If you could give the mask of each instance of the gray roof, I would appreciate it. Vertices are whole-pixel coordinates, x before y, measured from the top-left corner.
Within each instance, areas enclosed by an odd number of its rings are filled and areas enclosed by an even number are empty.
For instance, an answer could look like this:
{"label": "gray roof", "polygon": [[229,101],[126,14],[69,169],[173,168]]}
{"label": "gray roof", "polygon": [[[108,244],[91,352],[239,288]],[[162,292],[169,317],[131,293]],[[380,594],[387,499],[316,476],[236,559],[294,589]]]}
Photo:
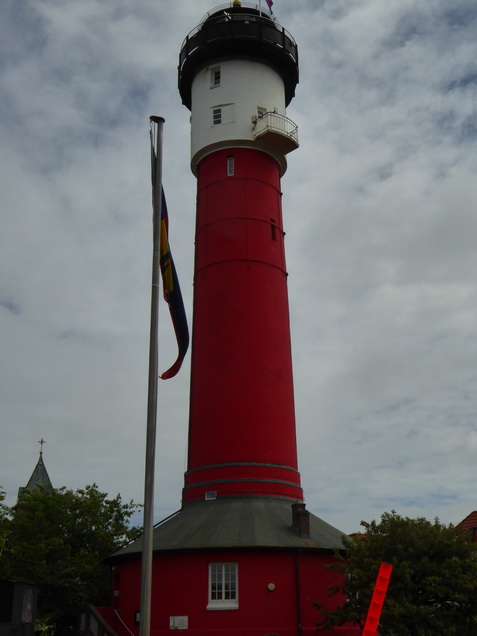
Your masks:
{"label": "gray roof", "polygon": [[[292,501],[284,499],[260,497],[245,497],[241,498],[219,498],[209,501],[196,501],[185,504],[181,510],[154,527],[153,538],[153,551],[235,548],[307,549],[324,549],[328,550],[343,549],[342,538],[344,533],[310,513],[310,537],[302,536],[292,525]],[[115,553],[112,558],[129,556],[142,551],[142,536]]]}
{"label": "gray roof", "polygon": [[31,476],[26,486],[19,488],[18,496],[19,498],[24,491],[33,490],[41,486],[41,487],[53,490],[53,487],[47,471],[43,461],[42,453],[40,453],[39,459]]}

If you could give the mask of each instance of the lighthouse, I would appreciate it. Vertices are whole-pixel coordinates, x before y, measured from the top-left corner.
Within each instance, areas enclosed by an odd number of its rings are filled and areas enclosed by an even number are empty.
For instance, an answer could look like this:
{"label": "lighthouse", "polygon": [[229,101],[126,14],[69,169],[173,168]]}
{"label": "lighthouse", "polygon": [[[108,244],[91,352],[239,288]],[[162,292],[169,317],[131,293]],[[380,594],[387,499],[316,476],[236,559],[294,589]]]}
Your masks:
{"label": "lighthouse", "polygon": [[286,115],[286,107],[293,97],[298,79],[298,55],[296,42],[285,29],[258,9],[235,2],[230,8],[212,11],[182,44],[179,68],[179,88],[183,103],[191,110],[191,168],[197,179],[197,200],[191,383],[188,464],[182,500],[186,501],[225,496],[257,495],[286,497],[300,501],[303,497],[297,465],[291,350],[280,180],[286,168],[286,154],[297,147],[297,127]]}
{"label": "lighthouse", "polygon": [[[235,0],[210,11],[183,41],[179,56],[178,83],[180,96],[191,115],[191,170],[197,181],[193,317],[188,458],[180,510],[155,526],[153,537],[153,565],[151,634],[161,635],[180,630],[199,636],[222,635],[298,636],[315,633],[319,616],[312,602],[328,603],[327,588],[337,581],[325,567],[335,561],[335,551],[343,549],[342,533],[306,509],[298,467],[281,183],[287,167],[287,155],[298,148],[298,130],[286,110],[293,98],[298,81],[298,47],[292,35],[262,5]],[[138,633],[141,546],[141,537],[112,556],[112,608],[102,608],[101,615],[119,636]],[[343,636],[359,633],[345,626],[336,630]]]}

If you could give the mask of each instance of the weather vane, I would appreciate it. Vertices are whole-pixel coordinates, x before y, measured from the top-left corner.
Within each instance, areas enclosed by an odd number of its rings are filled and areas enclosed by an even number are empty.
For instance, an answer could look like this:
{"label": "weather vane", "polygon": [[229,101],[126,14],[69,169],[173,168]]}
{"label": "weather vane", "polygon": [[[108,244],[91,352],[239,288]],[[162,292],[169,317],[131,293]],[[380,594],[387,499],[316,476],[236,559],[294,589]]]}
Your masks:
{"label": "weather vane", "polygon": [[38,442],[40,445],[40,455],[44,454],[43,453],[43,445],[47,443],[46,442],[42,437]]}

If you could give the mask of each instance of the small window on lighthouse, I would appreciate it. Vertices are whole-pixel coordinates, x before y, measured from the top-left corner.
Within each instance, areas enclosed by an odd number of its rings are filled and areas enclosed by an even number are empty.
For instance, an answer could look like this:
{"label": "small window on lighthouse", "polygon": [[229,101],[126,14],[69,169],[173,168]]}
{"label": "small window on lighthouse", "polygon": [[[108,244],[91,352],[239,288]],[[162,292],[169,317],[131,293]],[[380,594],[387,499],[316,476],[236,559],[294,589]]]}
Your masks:
{"label": "small window on lighthouse", "polygon": [[235,562],[225,562],[223,563],[209,563],[209,601],[207,607],[208,610],[225,610],[238,608],[238,564]]}
{"label": "small window on lighthouse", "polygon": [[271,226],[270,224],[271,230],[271,237],[273,241],[275,241],[277,240],[276,231],[275,219],[271,218],[270,217]]}
{"label": "small window on lighthouse", "polygon": [[218,125],[222,123],[222,109],[220,108],[214,108],[212,112],[213,125]]}
{"label": "small window on lighthouse", "polygon": [[228,156],[227,159],[227,176],[233,176],[234,174],[234,157],[232,156]]}
{"label": "small window on lighthouse", "polygon": [[212,107],[212,123],[215,127],[215,125],[224,124],[230,124],[234,123],[235,119],[235,106],[232,102],[231,104],[224,104],[216,105]]}
{"label": "small window on lighthouse", "polygon": [[220,86],[221,80],[221,72],[220,67],[215,67],[210,69],[210,84],[211,88],[214,88]]}

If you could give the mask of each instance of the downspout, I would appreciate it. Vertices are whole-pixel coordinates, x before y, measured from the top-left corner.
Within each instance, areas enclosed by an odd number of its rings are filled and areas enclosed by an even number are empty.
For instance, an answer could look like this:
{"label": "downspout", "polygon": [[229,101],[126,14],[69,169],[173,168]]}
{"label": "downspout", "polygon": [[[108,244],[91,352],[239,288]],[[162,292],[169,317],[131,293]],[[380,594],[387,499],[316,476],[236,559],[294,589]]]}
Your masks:
{"label": "downspout", "polygon": [[301,549],[298,550],[295,556],[295,580],[296,602],[297,628],[297,636],[302,636],[301,611],[301,578],[300,565]]}
{"label": "downspout", "polygon": [[[297,502],[292,505],[292,527],[297,531],[299,536],[303,538],[310,538],[310,513],[306,509],[305,502]],[[296,553],[295,560],[295,579],[296,601],[297,625],[297,635],[302,636],[301,594],[301,582],[300,559],[303,550],[299,548]]]}

